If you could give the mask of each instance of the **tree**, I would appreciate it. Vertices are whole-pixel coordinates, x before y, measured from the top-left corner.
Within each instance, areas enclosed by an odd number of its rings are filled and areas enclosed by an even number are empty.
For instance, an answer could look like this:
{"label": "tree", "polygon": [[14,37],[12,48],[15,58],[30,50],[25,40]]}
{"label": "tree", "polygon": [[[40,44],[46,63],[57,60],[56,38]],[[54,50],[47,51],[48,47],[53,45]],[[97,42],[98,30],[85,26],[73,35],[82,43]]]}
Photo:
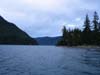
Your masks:
{"label": "tree", "polygon": [[96,11],[94,13],[93,26],[93,28],[94,32],[98,32],[99,28],[99,24],[98,19],[99,21],[99,17]]}
{"label": "tree", "polygon": [[83,34],[82,38],[83,36],[83,43],[86,44],[91,44],[91,34],[90,21],[87,13],[86,18],[84,24]]}
{"label": "tree", "polygon": [[98,25],[99,25],[99,33],[100,31],[100,21]]}
{"label": "tree", "polygon": [[65,26],[64,26],[62,30],[63,36],[62,34],[62,39],[59,41],[58,41],[57,45],[61,45],[66,46],[67,44],[67,42],[68,38],[67,40],[68,34],[68,32]]}
{"label": "tree", "polygon": [[99,22],[99,17],[97,13],[98,12],[94,12],[93,25],[93,33],[92,34],[93,40],[92,40],[94,45],[98,45],[100,41],[99,35],[100,37],[99,32],[99,24],[98,20]]}
{"label": "tree", "polygon": [[84,28],[83,32],[91,32],[90,23],[90,21],[87,13],[86,18],[84,24]]}
{"label": "tree", "polygon": [[60,41],[59,43],[58,41],[58,45],[69,46],[85,45],[100,45],[100,22],[97,21],[99,21],[99,17],[97,13],[98,12],[94,12],[93,25],[92,23],[93,27],[92,25],[93,29],[91,29],[91,26],[88,14],[86,16],[84,23],[84,28],[82,32],[80,29],[68,30],[67,31],[65,26],[64,25],[62,39]]}
{"label": "tree", "polygon": [[73,44],[74,46],[79,45],[81,45],[82,42],[81,39],[82,41],[81,36],[81,30],[77,28],[73,30],[73,37],[72,35],[73,40],[72,38]]}
{"label": "tree", "polygon": [[62,38],[65,40],[66,40],[67,32],[65,25],[62,30],[63,34]]}
{"label": "tree", "polygon": [[65,25],[62,31],[63,33],[62,38],[58,43],[57,45],[68,46],[72,46],[81,45],[81,30],[78,29],[70,30],[71,29],[67,30],[66,29]]}

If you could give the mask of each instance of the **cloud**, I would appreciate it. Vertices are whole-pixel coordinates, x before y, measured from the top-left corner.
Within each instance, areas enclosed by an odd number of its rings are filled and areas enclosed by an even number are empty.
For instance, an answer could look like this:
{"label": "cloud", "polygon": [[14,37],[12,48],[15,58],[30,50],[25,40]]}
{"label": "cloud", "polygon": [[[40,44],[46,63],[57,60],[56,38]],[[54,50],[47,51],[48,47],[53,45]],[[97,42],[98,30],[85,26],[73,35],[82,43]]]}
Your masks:
{"label": "cloud", "polygon": [[80,0],[2,0],[0,3],[0,14],[4,17],[9,21],[14,23],[19,27],[29,34],[29,35],[33,37],[44,36],[52,36],[61,35],[61,29],[65,24],[67,28],[71,27],[70,28],[78,27],[82,28],[85,14],[87,13],[91,14],[89,15],[92,19],[93,12],[96,10],[100,15],[99,5],[100,1],[98,0]]}

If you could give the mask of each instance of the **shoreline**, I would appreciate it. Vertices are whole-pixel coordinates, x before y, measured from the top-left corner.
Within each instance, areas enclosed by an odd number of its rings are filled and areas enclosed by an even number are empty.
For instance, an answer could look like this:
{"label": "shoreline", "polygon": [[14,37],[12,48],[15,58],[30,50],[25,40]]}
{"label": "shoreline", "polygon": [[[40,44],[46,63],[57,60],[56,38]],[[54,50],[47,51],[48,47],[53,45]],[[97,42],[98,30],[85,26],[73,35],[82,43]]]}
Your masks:
{"label": "shoreline", "polygon": [[59,47],[63,47],[76,48],[100,48],[100,46],[92,45],[85,45],[73,46],[62,46],[50,45],[16,45],[12,44],[14,45],[8,44],[0,44],[0,46],[38,46],[36,47],[42,46],[46,46],[44,47],[48,46],[52,46]]}
{"label": "shoreline", "polygon": [[100,48],[100,46],[92,45],[82,45],[78,46],[56,46],[59,47],[66,47],[77,48]]}
{"label": "shoreline", "polygon": [[84,48],[100,48],[100,46],[90,45],[83,45],[81,46],[74,46],[72,47]]}

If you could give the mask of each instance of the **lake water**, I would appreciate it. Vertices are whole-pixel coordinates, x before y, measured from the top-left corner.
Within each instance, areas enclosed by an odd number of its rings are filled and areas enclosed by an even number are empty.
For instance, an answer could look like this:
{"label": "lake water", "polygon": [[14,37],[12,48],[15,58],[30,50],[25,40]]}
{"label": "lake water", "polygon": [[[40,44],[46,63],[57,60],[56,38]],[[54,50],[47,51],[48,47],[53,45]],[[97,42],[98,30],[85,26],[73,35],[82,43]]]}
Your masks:
{"label": "lake water", "polygon": [[0,75],[100,75],[100,50],[98,47],[98,49],[80,48],[63,47],[47,46],[9,46],[1,45],[0,48]]}

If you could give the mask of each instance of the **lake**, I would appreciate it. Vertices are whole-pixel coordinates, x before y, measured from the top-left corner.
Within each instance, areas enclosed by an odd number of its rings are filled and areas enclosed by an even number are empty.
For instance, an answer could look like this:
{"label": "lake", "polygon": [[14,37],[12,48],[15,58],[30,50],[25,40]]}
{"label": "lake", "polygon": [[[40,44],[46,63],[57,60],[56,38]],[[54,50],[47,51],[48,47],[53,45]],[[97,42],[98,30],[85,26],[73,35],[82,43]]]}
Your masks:
{"label": "lake", "polygon": [[47,46],[20,46],[14,45],[16,46],[4,45],[0,45],[0,75],[100,75],[100,49],[98,48],[85,48],[65,47]]}

